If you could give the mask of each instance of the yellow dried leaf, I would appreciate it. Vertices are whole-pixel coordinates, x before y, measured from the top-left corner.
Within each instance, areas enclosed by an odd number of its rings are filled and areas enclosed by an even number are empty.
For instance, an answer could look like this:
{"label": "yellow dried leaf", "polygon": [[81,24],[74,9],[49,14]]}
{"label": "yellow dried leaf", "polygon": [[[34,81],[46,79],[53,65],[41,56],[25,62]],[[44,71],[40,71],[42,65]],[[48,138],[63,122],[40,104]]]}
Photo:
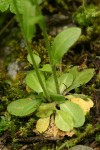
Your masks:
{"label": "yellow dried leaf", "polygon": [[79,105],[83,110],[85,114],[90,111],[90,108],[93,107],[94,104],[92,100],[88,98],[88,101],[86,101],[80,98],[72,98],[70,99],[72,103],[73,102]]}
{"label": "yellow dried leaf", "polygon": [[49,125],[50,117],[46,117],[48,118],[42,118],[38,120],[36,126],[36,130],[41,133],[42,133],[47,130],[47,129]]}

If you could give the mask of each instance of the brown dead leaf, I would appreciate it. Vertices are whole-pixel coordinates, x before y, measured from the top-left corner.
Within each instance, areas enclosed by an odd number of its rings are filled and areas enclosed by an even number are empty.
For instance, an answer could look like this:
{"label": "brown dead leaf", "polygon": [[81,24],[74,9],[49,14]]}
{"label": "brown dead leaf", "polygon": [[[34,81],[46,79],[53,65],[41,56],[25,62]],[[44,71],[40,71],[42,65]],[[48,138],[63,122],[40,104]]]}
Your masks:
{"label": "brown dead leaf", "polygon": [[68,132],[61,131],[60,128],[59,130],[55,124],[54,120],[54,116],[52,116],[51,119],[49,128],[47,129],[45,133],[44,133],[46,137],[53,137],[57,138],[60,137],[64,137],[66,135],[70,137],[72,137],[74,135],[74,131],[73,130]]}

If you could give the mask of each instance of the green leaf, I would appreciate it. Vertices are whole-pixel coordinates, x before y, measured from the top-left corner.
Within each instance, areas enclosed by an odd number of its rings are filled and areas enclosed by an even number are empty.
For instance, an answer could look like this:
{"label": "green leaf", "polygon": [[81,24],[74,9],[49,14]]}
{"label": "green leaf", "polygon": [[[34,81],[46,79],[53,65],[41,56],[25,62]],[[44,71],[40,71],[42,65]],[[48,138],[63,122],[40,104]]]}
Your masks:
{"label": "green leaf", "polygon": [[56,113],[55,119],[55,123],[58,128],[63,131],[69,131],[73,129],[73,125],[74,125],[72,117],[64,111],[60,110],[57,110]]}
{"label": "green leaf", "polygon": [[59,84],[60,93],[62,94],[64,91],[66,89],[72,84],[73,80],[73,75],[69,73],[65,73],[63,74],[58,78]]}
{"label": "green leaf", "polygon": [[[6,0],[9,1],[10,6],[10,10],[11,12],[16,14],[16,7],[14,6],[18,6],[17,7],[19,14],[23,14],[24,16],[25,12],[26,11],[24,10],[29,8],[32,10],[29,11],[33,10],[31,9],[32,6],[33,8],[32,2],[31,4],[30,0],[24,0],[26,1],[18,0]],[[31,13],[34,11],[30,12],[30,14],[33,14]],[[15,3],[16,1],[16,5]],[[31,5],[31,6],[30,7],[30,5]],[[26,7],[27,5],[27,8]]]}
{"label": "green leaf", "polygon": [[35,5],[31,5],[33,4],[29,1],[27,1],[24,3],[23,12],[23,16],[22,14],[23,21],[23,25],[22,23],[23,27],[24,33],[29,42],[30,42],[35,32],[35,25],[40,22],[40,21],[43,17],[41,15],[37,14],[37,10]]}
{"label": "green leaf", "polygon": [[75,78],[79,75],[78,66],[75,66],[71,68],[69,72],[70,73],[73,75],[73,80],[75,80]]}
{"label": "green leaf", "polygon": [[27,116],[31,114],[38,108],[41,103],[41,100],[40,99],[36,99],[26,98],[24,99],[20,99],[12,102],[8,105],[7,109],[9,113],[13,115],[22,117]]}
{"label": "green leaf", "polygon": [[45,0],[35,0],[32,2],[36,5],[40,4]]}
{"label": "green leaf", "polygon": [[[27,74],[26,79],[26,84],[33,90],[38,93],[44,92],[43,91],[43,90],[40,84],[35,71],[33,71],[35,70],[31,71]],[[42,73],[41,71],[40,74],[41,78],[44,83],[45,86],[45,79],[43,74]]]}
{"label": "green leaf", "polygon": [[[17,8],[20,14],[23,14],[23,11],[25,3],[29,1],[28,0],[23,1],[19,0],[16,0],[18,1],[14,0],[16,1],[13,0],[9,0],[10,8],[10,10],[11,12],[16,14],[16,7],[14,6],[17,6]],[[17,2],[16,3],[15,5],[15,1]],[[31,2],[29,2],[29,3],[30,3]]]}
{"label": "green leaf", "polygon": [[36,7],[28,0],[23,1],[19,0],[16,1],[16,3],[15,5],[15,1],[11,0],[9,0],[10,2],[10,8],[11,12],[15,13],[16,14],[17,14],[16,10],[16,6],[20,15],[21,13],[22,21],[23,35],[26,37],[24,38],[28,38],[26,39],[30,42],[35,32],[35,25],[37,18],[35,15],[36,13]]}
{"label": "green leaf", "polygon": [[53,65],[57,64],[62,58],[63,56],[69,49],[78,39],[81,33],[81,29],[76,27],[70,27],[72,28],[68,28],[57,35],[54,40],[52,44],[51,54],[53,63]]}
{"label": "green leaf", "polygon": [[66,99],[65,98],[63,95],[57,94],[52,94],[54,95],[50,95],[51,99],[57,103],[58,104],[64,103]]}
{"label": "green leaf", "polygon": [[48,117],[52,114],[55,109],[55,103],[42,103],[38,109],[36,115],[38,117],[39,117],[43,118]]}
{"label": "green leaf", "polygon": [[25,35],[28,41],[30,42],[35,32],[35,21],[33,21],[37,18],[33,16],[35,15],[34,14],[36,10],[34,9],[36,9],[35,6],[34,6],[29,2],[25,3],[27,2],[25,2],[23,10],[23,15],[22,16],[23,20],[22,24],[24,32]]}
{"label": "green leaf", "polygon": [[48,126],[49,126],[50,118],[51,117],[46,117],[48,118],[42,118],[37,121],[36,126],[36,130],[41,133],[42,133],[47,130]]}
{"label": "green leaf", "polygon": [[78,70],[75,70],[75,75],[73,70],[73,72],[70,73],[72,73],[74,78],[75,78],[72,84],[67,90],[68,91],[69,91],[78,87],[85,84],[91,80],[94,74],[94,69],[84,69],[84,70],[79,72]]}
{"label": "green leaf", "polygon": [[45,64],[45,66],[44,64],[42,68],[39,68],[39,70],[46,72],[52,72],[51,65],[49,64]]}
{"label": "green leaf", "polygon": [[[66,88],[67,88],[71,85],[73,81],[73,77],[72,74],[68,73],[66,73],[62,74],[59,78],[58,76],[58,80],[60,92],[62,94]],[[57,94],[56,91],[54,80],[52,76],[49,78],[48,78],[46,82],[47,88],[50,94]]]}
{"label": "green leaf", "polygon": [[42,102],[45,102],[46,101],[44,95],[44,93],[42,93],[44,92],[38,93],[37,97],[36,95],[34,96],[42,100]]}
{"label": "green leaf", "polygon": [[75,127],[79,127],[83,125],[85,121],[85,117],[84,112],[80,106],[79,105],[69,101],[64,102],[66,103],[60,104],[60,109],[64,111],[68,114],[73,118],[74,126]]}
{"label": "green leaf", "polygon": [[2,12],[6,11],[9,7],[9,0],[0,0],[0,9]]}
{"label": "green leaf", "polygon": [[[37,66],[39,66],[40,62],[41,62],[41,58],[37,55],[34,53],[33,52],[33,56],[35,60]],[[32,64],[33,64],[31,58],[29,54],[27,56],[27,60]]]}
{"label": "green leaf", "polygon": [[[0,9],[2,12],[6,11],[9,7],[10,5],[10,11],[16,14],[16,11],[15,6],[13,0],[0,0]],[[32,2],[29,1],[31,0],[26,0],[24,1],[20,0],[16,0],[16,4],[19,12],[20,14],[24,14],[24,11],[23,11],[27,2],[27,4]],[[44,1],[42,0],[36,0],[37,2],[34,1],[34,4],[40,4]]]}
{"label": "green leaf", "polygon": [[[41,19],[42,21],[42,16],[37,16],[31,17],[33,16],[28,16],[28,13],[26,17],[26,15],[24,16],[23,14],[23,29],[26,36],[29,42],[31,42],[32,39],[34,35],[36,30],[35,25],[39,23],[40,21]],[[26,24],[26,20],[27,18],[27,22]]]}
{"label": "green leaf", "polygon": [[42,19],[43,21],[43,16],[41,14],[37,13],[37,10],[36,5],[32,5],[34,4],[30,2],[32,1],[27,0],[23,1],[19,0],[16,1],[16,4],[12,1],[14,0],[9,0],[10,7],[10,11],[16,14],[17,14],[16,11],[16,5],[17,7],[19,14],[21,14],[22,20],[22,25],[25,38],[27,38],[30,43],[32,39],[32,38],[34,35],[36,28],[35,30],[35,25],[41,22]]}
{"label": "green leaf", "polygon": [[55,84],[53,77],[54,76],[50,76],[46,81],[46,85],[47,89],[50,94],[57,94]]}

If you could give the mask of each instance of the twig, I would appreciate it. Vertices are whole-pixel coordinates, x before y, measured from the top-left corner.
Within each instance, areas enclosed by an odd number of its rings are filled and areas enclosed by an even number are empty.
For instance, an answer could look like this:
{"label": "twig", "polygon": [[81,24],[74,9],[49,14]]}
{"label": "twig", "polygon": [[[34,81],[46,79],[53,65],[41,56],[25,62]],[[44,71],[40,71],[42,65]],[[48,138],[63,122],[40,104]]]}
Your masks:
{"label": "twig", "polygon": [[40,136],[34,136],[34,137],[20,138],[17,139],[18,142],[25,143],[30,143],[44,141],[44,142],[47,141],[54,141],[61,140],[61,138],[48,137]]}
{"label": "twig", "polygon": [[1,30],[0,32],[0,36],[4,33],[2,32],[6,32],[5,31],[13,21],[15,18],[15,16],[13,16],[8,22]]}

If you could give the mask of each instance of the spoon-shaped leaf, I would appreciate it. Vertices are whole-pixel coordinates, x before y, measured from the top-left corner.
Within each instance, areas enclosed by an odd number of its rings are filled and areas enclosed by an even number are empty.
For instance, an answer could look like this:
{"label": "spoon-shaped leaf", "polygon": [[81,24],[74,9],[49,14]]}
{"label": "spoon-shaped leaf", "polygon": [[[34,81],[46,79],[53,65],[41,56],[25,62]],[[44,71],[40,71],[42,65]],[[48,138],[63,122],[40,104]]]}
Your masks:
{"label": "spoon-shaped leaf", "polygon": [[68,131],[72,130],[74,125],[72,117],[64,111],[62,110],[57,110],[56,113],[55,119],[55,123],[58,128],[63,131]]}
{"label": "spoon-shaped leaf", "polygon": [[85,117],[84,112],[80,106],[79,105],[69,101],[64,102],[66,103],[60,104],[60,109],[64,111],[71,116],[72,116],[74,124],[74,127],[79,127],[83,125],[85,121]]}
{"label": "spoon-shaped leaf", "polygon": [[[39,93],[43,92],[43,90],[40,84],[35,71],[33,71],[35,70],[31,71],[27,74],[26,79],[26,84],[32,89],[36,92]],[[45,78],[43,74],[41,73],[43,72],[40,72],[41,78],[44,83],[45,86]]]}
{"label": "spoon-shaped leaf", "polygon": [[61,60],[63,56],[69,49],[78,39],[81,33],[81,29],[76,27],[70,27],[72,28],[68,28],[57,35],[54,40],[52,44],[51,53],[53,64],[54,65],[56,65]]}
{"label": "spoon-shaped leaf", "polygon": [[91,80],[94,74],[94,69],[85,69],[82,71],[78,71],[77,68],[74,68],[73,71],[69,72],[73,75],[74,79],[74,80],[72,84],[67,90],[68,91],[69,91],[78,87],[85,84]]}
{"label": "spoon-shaped leaf", "polygon": [[37,121],[36,126],[37,131],[39,131],[41,133],[47,130],[48,126],[49,126],[50,118],[51,117],[46,117],[48,118],[42,118]]}
{"label": "spoon-shaped leaf", "polygon": [[26,98],[24,99],[20,99],[12,102],[8,105],[7,109],[9,113],[13,115],[22,117],[27,116],[31,114],[38,108],[41,103],[41,100],[40,99],[36,99]]}

